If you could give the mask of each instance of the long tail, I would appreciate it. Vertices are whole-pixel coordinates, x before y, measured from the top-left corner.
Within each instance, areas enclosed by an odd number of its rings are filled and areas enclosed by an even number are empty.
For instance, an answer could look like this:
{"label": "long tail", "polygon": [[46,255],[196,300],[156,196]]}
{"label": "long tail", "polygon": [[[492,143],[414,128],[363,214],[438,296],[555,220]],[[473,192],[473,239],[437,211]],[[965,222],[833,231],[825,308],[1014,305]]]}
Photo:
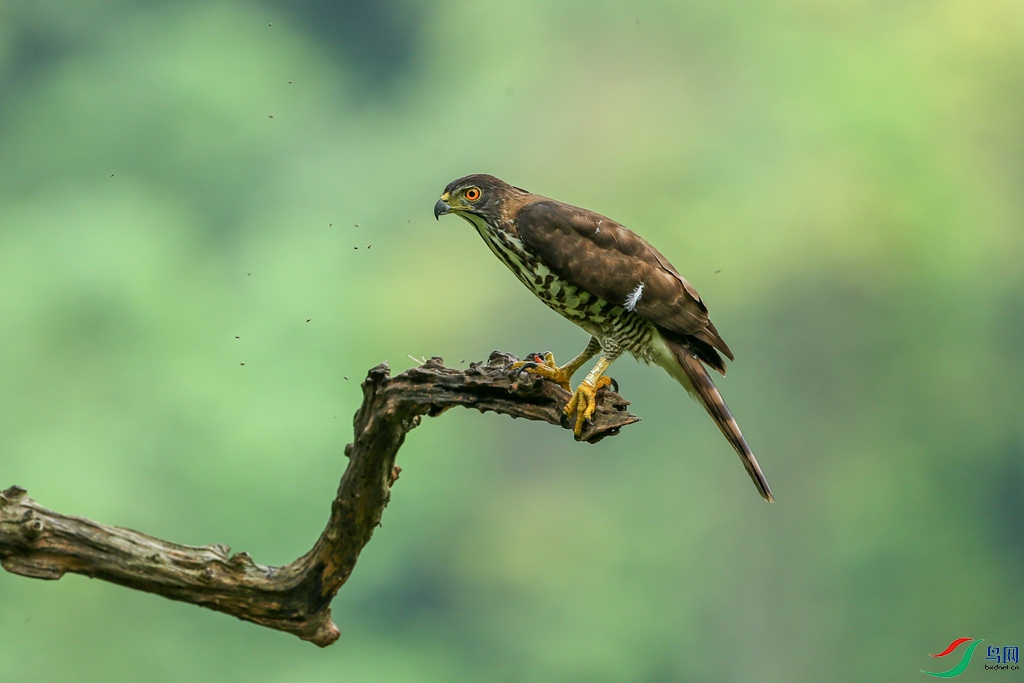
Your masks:
{"label": "long tail", "polygon": [[683,345],[671,339],[664,339],[677,364],[674,368],[665,367],[690,393],[700,400],[723,434],[739,455],[749,475],[763,498],[769,502],[774,502],[768,483],[742,434],[736,421],[701,361],[696,357]]}

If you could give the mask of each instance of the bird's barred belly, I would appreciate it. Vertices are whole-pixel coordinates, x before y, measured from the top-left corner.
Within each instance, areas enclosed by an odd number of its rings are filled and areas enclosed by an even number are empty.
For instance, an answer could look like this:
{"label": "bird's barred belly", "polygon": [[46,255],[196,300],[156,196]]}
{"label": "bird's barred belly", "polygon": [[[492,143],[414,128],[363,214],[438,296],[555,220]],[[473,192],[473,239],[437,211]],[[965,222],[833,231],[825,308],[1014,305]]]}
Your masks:
{"label": "bird's barred belly", "polygon": [[600,341],[606,351],[627,351],[642,361],[648,363],[652,361],[651,342],[655,329],[651,322],[617,304],[596,297],[554,274],[545,264],[526,252],[520,241],[509,235],[496,236],[481,230],[481,235],[495,254],[516,276],[519,280],[550,308],[575,323]]}

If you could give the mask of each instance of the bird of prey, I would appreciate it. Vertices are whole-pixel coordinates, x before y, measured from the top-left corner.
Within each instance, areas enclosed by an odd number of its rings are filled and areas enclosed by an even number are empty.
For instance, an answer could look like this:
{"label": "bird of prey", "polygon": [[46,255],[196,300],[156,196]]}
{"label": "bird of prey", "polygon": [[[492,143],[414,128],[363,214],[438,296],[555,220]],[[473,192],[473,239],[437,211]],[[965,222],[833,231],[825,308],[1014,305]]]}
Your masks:
{"label": "bird of prey", "polygon": [[[733,360],[733,354],[709,319],[707,308],[697,292],[659,251],[626,227],[600,214],[527,192],[490,175],[476,173],[450,182],[434,207],[435,218],[453,212],[470,222],[494,254],[545,304],[592,335],[585,350],[562,367],[557,366],[551,353],[520,365],[524,370],[553,380],[573,394],[563,411],[568,416],[576,415],[574,432],[578,438],[584,424],[595,412],[597,391],[611,383],[604,371],[625,351],[642,362],[661,366],[693,396],[700,401],[739,456],[763,499],[773,502],[769,485],[730,411],[705,368],[705,364],[724,375],[727,369],[720,353]],[[600,359],[574,392],[570,387],[572,374],[596,355]]]}

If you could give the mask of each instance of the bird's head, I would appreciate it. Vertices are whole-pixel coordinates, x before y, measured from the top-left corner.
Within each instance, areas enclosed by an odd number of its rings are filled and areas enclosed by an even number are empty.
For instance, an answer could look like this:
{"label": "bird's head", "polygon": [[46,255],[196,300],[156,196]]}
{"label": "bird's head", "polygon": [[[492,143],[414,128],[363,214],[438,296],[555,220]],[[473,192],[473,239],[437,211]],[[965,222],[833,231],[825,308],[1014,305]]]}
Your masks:
{"label": "bird's head", "polygon": [[511,198],[528,194],[522,189],[512,186],[493,176],[485,174],[476,174],[463,177],[449,183],[434,208],[434,214],[437,219],[443,214],[454,213],[460,215],[472,222],[471,215],[479,216],[488,223],[495,224],[504,219],[506,201]]}

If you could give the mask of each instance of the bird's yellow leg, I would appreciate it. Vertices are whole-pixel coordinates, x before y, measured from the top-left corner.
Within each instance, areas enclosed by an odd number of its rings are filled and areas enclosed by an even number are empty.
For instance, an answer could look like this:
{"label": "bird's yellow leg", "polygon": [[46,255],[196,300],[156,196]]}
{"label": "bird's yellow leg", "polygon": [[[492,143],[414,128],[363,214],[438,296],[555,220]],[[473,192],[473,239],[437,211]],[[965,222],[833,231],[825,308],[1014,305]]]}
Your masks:
{"label": "bird's yellow leg", "polygon": [[595,356],[601,349],[600,344],[596,338],[592,337],[587,347],[578,355],[566,364],[560,367],[556,364],[553,354],[547,351],[541,359],[538,353],[532,356],[540,361],[530,360],[516,362],[511,366],[516,369],[522,369],[527,372],[545,377],[555,382],[567,391],[572,391],[570,381],[573,374],[585,363]]}
{"label": "bird's yellow leg", "polygon": [[605,352],[594,367],[577,388],[563,411],[566,416],[572,416],[575,412],[576,418],[573,432],[578,439],[581,434],[584,423],[592,417],[596,409],[596,395],[599,389],[612,384],[612,380],[603,374],[619,354]]}

